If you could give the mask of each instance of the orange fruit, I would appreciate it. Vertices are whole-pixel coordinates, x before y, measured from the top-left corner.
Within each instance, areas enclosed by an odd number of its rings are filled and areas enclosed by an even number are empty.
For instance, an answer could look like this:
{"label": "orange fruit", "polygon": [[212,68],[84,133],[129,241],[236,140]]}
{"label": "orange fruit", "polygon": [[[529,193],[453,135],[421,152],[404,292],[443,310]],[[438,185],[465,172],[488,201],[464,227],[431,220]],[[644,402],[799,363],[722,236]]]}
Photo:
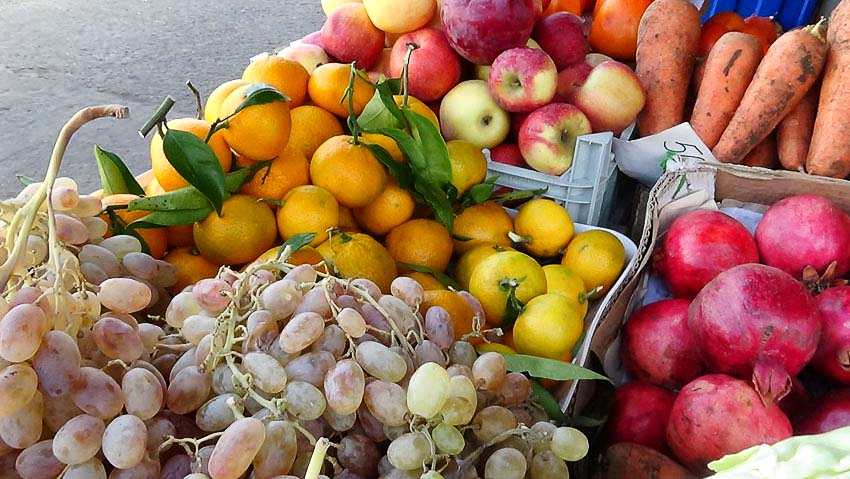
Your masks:
{"label": "orange fruit", "polygon": [[189,224],[187,225],[172,226],[165,228],[166,232],[168,246],[172,248],[177,247],[190,246],[194,246],[193,229],[193,225]]}
{"label": "orange fruit", "polygon": [[[157,181],[164,191],[170,191],[187,186],[189,183],[178,173],[165,156],[162,138],[157,131],[153,136],[150,145],[150,153],[152,169]],[[183,118],[167,121],[167,127],[175,130],[188,132],[203,140],[208,133],[211,125],[207,121],[191,118]],[[229,171],[232,163],[232,154],[228,145],[225,141],[222,131],[218,131],[210,139],[208,144],[217,158],[222,169],[225,173]]]}
{"label": "orange fruit", "polygon": [[561,263],[583,279],[586,291],[593,292],[596,288],[602,287],[595,297],[599,297],[607,292],[622,272],[626,261],[625,248],[616,236],[606,231],[600,230],[589,230],[575,236],[570,242],[562,259]]}
{"label": "orange fruit", "polygon": [[454,219],[453,233],[455,237],[454,242],[454,250],[456,254],[462,254],[480,244],[494,243],[506,247],[511,246],[511,241],[507,234],[513,229],[513,222],[507,211],[501,206],[494,202],[485,202],[465,209]]}
{"label": "orange fruit", "polygon": [[320,245],[317,249],[336,274],[345,279],[366,278],[376,283],[384,294],[389,294],[391,281],[398,275],[395,262],[384,246],[368,235],[361,233],[350,233],[338,232],[332,234],[328,240]]}
{"label": "orange fruit", "polygon": [[291,109],[291,128],[288,146],[298,149],[310,160],[317,148],[329,138],[344,134],[343,129],[338,119],[331,113],[317,106],[311,105],[304,105]]}
{"label": "orange fruit", "polygon": [[522,247],[530,254],[542,258],[555,256],[567,246],[574,233],[574,224],[568,211],[562,206],[550,199],[544,198],[535,198],[523,204],[514,219],[515,233],[513,240],[521,243]]}
{"label": "orange fruit", "polygon": [[219,264],[238,265],[252,261],[272,246],[277,238],[277,229],[274,214],[268,205],[249,195],[234,195],[224,201],[221,217],[214,211],[206,218],[194,224],[193,233],[196,246],[202,255],[211,261]]}
{"label": "orange fruit", "polygon": [[280,200],[291,190],[298,186],[310,184],[309,167],[309,162],[301,151],[287,146],[279,156],[273,160],[267,167],[259,169],[250,180],[241,187],[239,191],[257,198],[262,198]]}
{"label": "orange fruit", "polygon": [[[309,264],[317,267],[317,270],[327,273],[327,269],[324,265],[317,266],[325,260],[320,253],[313,247],[306,245],[293,252],[286,260],[287,263],[294,265]],[[276,259],[282,245],[275,245],[253,261],[262,262]]]}
{"label": "orange fruit", "polygon": [[[134,230],[149,248],[150,255],[158,259],[162,258],[165,254],[167,247],[167,237],[165,228],[141,228]],[[139,196],[128,194],[115,194],[103,198],[102,201],[103,206],[125,205]],[[129,211],[125,209],[114,211],[120,220],[127,224],[139,219],[151,213],[147,211]],[[112,228],[108,215],[105,214],[100,216],[110,226],[104,237],[109,237],[113,235]]]}
{"label": "orange fruit", "polygon": [[589,44],[595,52],[607,55],[622,61],[634,62],[637,45],[637,39],[638,25],[644,12],[648,7],[652,0],[597,0],[594,10],[594,15],[588,35]]}
{"label": "orange fruit", "polygon": [[469,292],[481,302],[488,323],[500,325],[504,319],[510,291],[509,283],[513,282],[517,283],[515,290],[516,298],[524,304],[537,296],[546,293],[547,287],[545,273],[540,265],[532,257],[517,251],[503,251],[487,257],[480,262],[473,272],[469,283]]}
{"label": "orange fruit", "polygon": [[[329,63],[320,66],[313,72],[308,83],[308,93],[314,104],[340,117],[349,117],[348,100],[340,102],[343,97],[348,86],[351,68],[349,64]],[[359,115],[363,110],[374,94],[374,87],[359,76],[355,79],[353,99],[355,115]]]}
{"label": "orange fruit", "polygon": [[385,235],[393,228],[409,220],[412,216],[416,202],[410,192],[400,187],[394,179],[390,179],[387,185],[377,198],[364,207],[353,210],[354,218],[367,232],[377,235]]}
{"label": "orange fruit", "polygon": [[422,287],[424,291],[443,290],[448,290],[448,288],[431,274],[413,271],[403,274],[403,276],[416,280]]}
{"label": "orange fruit", "polygon": [[546,293],[531,299],[518,317],[513,328],[513,339],[518,353],[559,360],[569,354],[582,335],[584,325],[582,316],[568,298],[556,293]]}
{"label": "orange fruit", "polygon": [[479,355],[483,354],[487,352],[496,352],[502,354],[516,354],[516,351],[511,347],[504,344],[490,342],[492,343],[483,343],[476,346],[476,351]]}
{"label": "orange fruit", "polygon": [[385,243],[390,254],[399,264],[399,269],[403,271],[408,270],[400,263],[405,263],[422,266],[438,271],[444,271],[447,267],[452,255],[452,246],[451,237],[445,226],[433,220],[425,219],[413,219],[393,228],[386,237]]}
{"label": "orange fruit", "polygon": [[189,247],[178,247],[170,251],[163,259],[174,266],[178,272],[178,280],[174,285],[168,288],[170,292],[175,293],[182,291],[184,288],[197,282],[203,279],[215,277],[219,270],[219,265],[210,261],[201,255],[196,249]]}
{"label": "orange fruit", "polygon": [[360,226],[357,222],[354,213],[352,209],[340,206],[339,211],[339,223],[338,227],[345,232],[361,232]]}
{"label": "orange fruit", "polygon": [[[408,108],[412,111],[417,113],[425,117],[433,123],[439,131],[439,121],[437,115],[422,101],[412,96],[408,96]],[[396,104],[400,107],[402,107],[403,101],[403,95],[395,95],[394,98]]]}
{"label": "orange fruit", "polygon": [[[282,151],[288,142],[291,125],[291,121],[288,102],[278,101],[270,103],[250,106],[244,109],[228,120],[228,126],[222,131],[225,140],[238,154],[255,161],[269,160],[274,158]],[[220,115],[224,117],[233,114],[252,89],[261,84],[252,83],[237,88],[227,96],[221,107]]]}
{"label": "orange fruit", "polygon": [[204,109],[204,119],[210,124],[223,116],[220,113],[222,104],[227,97],[231,93],[237,88],[248,84],[250,83],[242,79],[237,79],[235,80],[231,80],[222,84],[212,91],[207,100]]}
{"label": "orange fruit", "polygon": [[513,247],[499,245],[492,243],[477,245],[463,254],[462,254],[455,265],[454,272],[454,278],[464,290],[469,290],[469,281],[475,269],[481,261],[492,255],[502,251],[513,251]]}
{"label": "orange fruit", "polygon": [[782,30],[781,26],[769,17],[756,16],[752,16],[743,20],[744,25],[739,31],[756,37],[762,44],[765,53],[781,34]]}
{"label": "orange fruit", "polygon": [[297,234],[306,233],[315,233],[316,235],[309,245],[316,246],[327,240],[328,236],[327,230],[337,226],[339,221],[339,206],[333,195],[323,188],[313,185],[302,185],[294,188],[285,195],[277,212],[277,226],[281,236],[285,241]]}
{"label": "orange fruit", "polygon": [[432,290],[425,292],[424,300],[420,305],[420,311],[424,316],[429,308],[436,306],[442,306],[451,316],[454,327],[455,338],[459,340],[465,335],[469,334],[473,331],[474,311],[470,305],[459,295],[455,292],[446,290]]}
{"label": "orange fruit", "polygon": [[406,163],[406,159],[395,141],[390,137],[376,133],[362,133],[360,138],[363,143],[374,144],[383,147],[390,155],[393,160],[398,163]]}
{"label": "orange fruit", "polygon": [[555,13],[562,12],[566,12],[581,16],[587,4],[587,0],[551,0],[548,7],[543,12],[542,17],[546,17]]}
{"label": "orange fruit", "polygon": [[151,178],[150,182],[143,188],[146,196],[155,196],[166,192],[159,183],[155,177]]}
{"label": "orange fruit", "polygon": [[463,195],[475,185],[484,181],[487,171],[487,160],[482,151],[479,147],[470,142],[462,140],[451,140],[446,143],[449,155],[451,170],[451,183],[458,191],[458,195]]}
{"label": "orange fruit", "polygon": [[265,83],[274,87],[279,91],[290,98],[290,108],[298,107],[304,103],[307,93],[307,84],[309,80],[309,73],[300,63],[275,55],[269,55],[251,62],[243,72],[242,79],[254,83]]}
{"label": "orange fruit", "polygon": [[388,175],[385,169],[364,144],[354,144],[351,136],[341,135],[332,138],[323,143],[316,151],[310,165],[310,173],[313,183],[326,189],[332,193],[342,207],[359,208],[367,205],[377,198],[384,189],[388,180]]}

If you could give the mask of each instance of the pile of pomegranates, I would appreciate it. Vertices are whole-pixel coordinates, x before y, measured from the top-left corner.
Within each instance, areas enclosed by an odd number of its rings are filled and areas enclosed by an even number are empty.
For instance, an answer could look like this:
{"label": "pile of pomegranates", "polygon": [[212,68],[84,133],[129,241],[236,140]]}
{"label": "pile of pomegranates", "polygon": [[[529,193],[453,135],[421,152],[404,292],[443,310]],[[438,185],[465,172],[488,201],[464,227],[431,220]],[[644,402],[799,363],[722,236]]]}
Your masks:
{"label": "pile of pomegranates", "polygon": [[843,279],[850,271],[850,216],[824,197],[809,194],[786,198],[769,207],[752,234],[741,222],[719,210],[695,210],[676,218],[654,252],[653,271],[667,285],[670,297],[645,305],[630,316],[624,326],[621,356],[631,381],[618,388],[606,427],[609,443],[634,442],[668,454],[696,473],[705,472],[706,463],[758,444],[771,444],[796,434],[815,434],[850,425],[850,288]]}

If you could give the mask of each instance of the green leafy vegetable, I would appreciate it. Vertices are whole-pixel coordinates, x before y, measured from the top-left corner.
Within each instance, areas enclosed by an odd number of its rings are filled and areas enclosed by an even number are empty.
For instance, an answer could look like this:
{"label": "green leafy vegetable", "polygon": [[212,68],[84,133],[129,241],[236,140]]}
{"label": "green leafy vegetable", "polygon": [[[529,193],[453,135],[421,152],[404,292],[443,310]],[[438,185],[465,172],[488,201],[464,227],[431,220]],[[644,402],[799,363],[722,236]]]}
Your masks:
{"label": "green leafy vegetable", "polygon": [[117,155],[101,148],[95,144],[94,153],[104,195],[107,196],[115,194],[132,194],[140,196],[146,195],[143,188],[139,184],[128,168]]}
{"label": "green leafy vegetable", "polygon": [[591,370],[567,362],[539,357],[517,354],[503,354],[506,362],[508,371],[515,372],[526,372],[535,378],[557,380],[557,381],[576,380],[600,380],[611,382],[608,378]]}

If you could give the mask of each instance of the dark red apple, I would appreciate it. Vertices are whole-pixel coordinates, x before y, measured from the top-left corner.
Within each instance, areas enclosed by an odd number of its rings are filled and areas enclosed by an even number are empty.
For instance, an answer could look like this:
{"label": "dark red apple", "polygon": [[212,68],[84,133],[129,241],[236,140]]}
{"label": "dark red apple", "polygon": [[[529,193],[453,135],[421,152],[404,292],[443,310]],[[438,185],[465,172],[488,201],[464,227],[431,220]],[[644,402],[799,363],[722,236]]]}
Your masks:
{"label": "dark red apple", "polygon": [[450,44],[460,55],[474,64],[489,65],[499,54],[508,49],[524,46],[531,35],[536,17],[535,0],[443,0],[441,11],[441,22]]}
{"label": "dark red apple", "polygon": [[575,96],[593,69],[593,67],[583,61],[569,66],[559,72],[558,77],[557,93],[554,101],[570,103],[574,103]]}
{"label": "dark red apple", "polygon": [[541,20],[533,30],[533,37],[541,47],[545,51],[552,57],[559,71],[571,65],[584,61],[587,50],[587,42],[584,32],[584,21],[576,15],[566,12],[559,12],[548,16]]}
{"label": "dark red apple", "polygon": [[508,165],[526,168],[528,167],[520,152],[518,145],[508,143],[504,143],[491,149],[490,150],[490,157],[492,161]]}
{"label": "dark red apple", "polygon": [[403,35],[395,42],[390,55],[390,77],[401,77],[408,43],[412,43],[420,47],[412,52],[409,67],[409,91],[411,95],[424,102],[434,101],[442,97],[459,82],[461,74],[461,64],[459,58],[450,45],[443,32],[433,28],[424,28]]}

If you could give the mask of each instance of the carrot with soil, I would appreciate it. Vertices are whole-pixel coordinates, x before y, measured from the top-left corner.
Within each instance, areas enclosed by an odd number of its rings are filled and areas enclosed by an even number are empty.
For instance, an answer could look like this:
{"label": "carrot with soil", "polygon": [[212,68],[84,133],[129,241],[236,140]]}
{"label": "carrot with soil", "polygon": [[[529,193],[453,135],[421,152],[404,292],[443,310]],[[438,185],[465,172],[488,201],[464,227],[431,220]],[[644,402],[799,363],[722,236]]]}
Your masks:
{"label": "carrot with soil", "polygon": [[842,1],[836,6],[830,17],[827,39],[829,50],[812,139],[809,149],[806,164],[807,171],[812,174],[842,178],[850,174],[850,99],[850,44],[850,2]]}
{"label": "carrot with soil", "polygon": [[778,159],[784,169],[794,171],[804,171],[814,127],[820,89],[815,85],[803,98],[780,122],[776,130],[777,147]]}
{"label": "carrot with soil", "polygon": [[738,32],[728,32],[719,39],[712,48],[704,64],[703,80],[700,84],[690,123],[692,127],[708,148],[714,148],[735,112],[763,57],[763,46],[754,36]]}
{"label": "carrot with soil", "polygon": [[656,0],[648,7],[639,24],[636,57],[636,73],[646,93],[646,105],[636,120],[641,135],[646,136],[658,133],[682,122],[685,116],[685,108],[700,36],[700,16],[696,7],[686,0]]}
{"label": "carrot with soil", "polygon": [[763,140],[745,156],[741,163],[746,166],[766,168],[771,169],[775,169],[779,166],[777,148],[776,133],[771,133],[768,137]]}
{"label": "carrot with soil", "polygon": [[604,463],[606,473],[605,477],[611,479],[620,478],[643,479],[697,479],[689,471],[665,455],[651,448],[633,443],[618,443],[609,447],[605,454]]}
{"label": "carrot with soil", "polygon": [[827,49],[820,23],[797,30],[792,30],[782,35],[770,48],[761,62],[736,111],[713,150],[714,155],[719,161],[727,163],[738,163],[773,131],[780,122],[810,90],[819,77],[825,62]]}

